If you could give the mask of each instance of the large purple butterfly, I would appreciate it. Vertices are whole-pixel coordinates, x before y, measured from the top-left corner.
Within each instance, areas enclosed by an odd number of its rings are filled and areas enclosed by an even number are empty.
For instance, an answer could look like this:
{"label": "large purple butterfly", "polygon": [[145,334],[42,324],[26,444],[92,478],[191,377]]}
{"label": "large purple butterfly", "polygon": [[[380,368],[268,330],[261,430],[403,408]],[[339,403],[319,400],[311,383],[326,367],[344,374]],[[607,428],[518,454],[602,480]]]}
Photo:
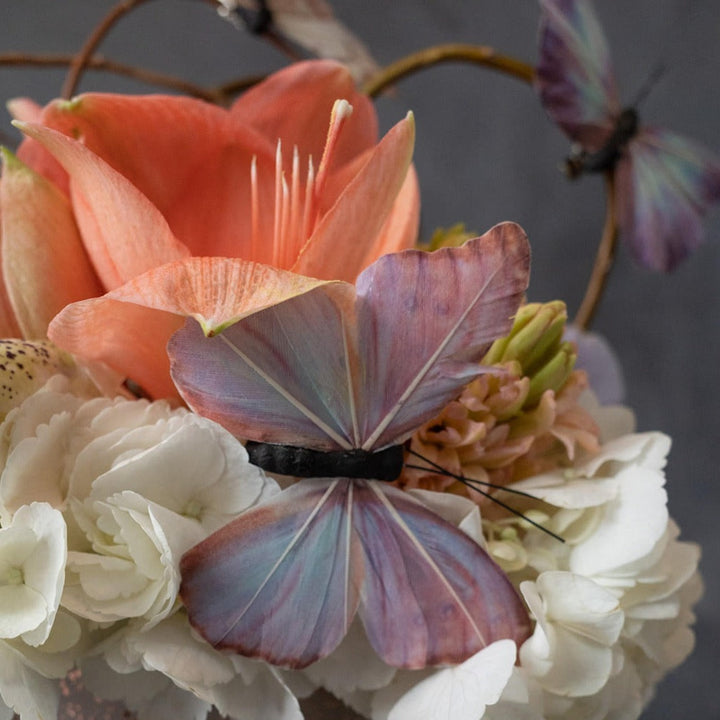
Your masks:
{"label": "large purple butterfly", "polygon": [[[528,614],[512,585],[479,544],[409,495],[375,478],[395,478],[402,462],[401,443],[452,399],[481,369],[478,364],[492,340],[506,333],[528,282],[529,250],[523,230],[507,222],[460,247],[428,253],[411,250],[384,256],[360,274],[355,286],[343,282],[327,283],[239,320],[214,337],[206,337],[193,319],[174,335],[169,346],[173,378],[191,407],[224,425],[236,435],[262,444],[258,454],[308,471],[308,455],[318,455],[327,477],[304,479],[227,525],[183,556],[181,595],[193,625],[212,645],[288,667],[301,668],[329,654],[343,638],[358,612],[374,650],[390,665],[411,668],[461,661],[501,637],[523,642],[529,632]],[[393,471],[386,473],[386,455],[400,457]]]}
{"label": "large purple butterfly", "polygon": [[616,199],[621,235],[638,263],[655,270],[670,271],[702,241],[702,218],[711,204],[720,201],[720,162],[699,145],[666,130],[639,126],[635,109],[621,107],[604,35],[589,0],[540,0],[542,11],[539,58],[536,75],[536,85],[543,105],[550,116],[581,149],[568,159],[569,174],[614,170]]}

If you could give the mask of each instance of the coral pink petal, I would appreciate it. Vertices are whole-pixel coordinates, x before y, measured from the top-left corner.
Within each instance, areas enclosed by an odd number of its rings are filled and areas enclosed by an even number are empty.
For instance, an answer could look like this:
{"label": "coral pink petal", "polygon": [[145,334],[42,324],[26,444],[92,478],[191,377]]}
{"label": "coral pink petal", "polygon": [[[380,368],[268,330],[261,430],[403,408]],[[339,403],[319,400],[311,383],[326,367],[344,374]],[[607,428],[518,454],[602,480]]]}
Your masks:
{"label": "coral pink petal", "polygon": [[103,293],[103,289],[93,270],[79,234],[68,198],[50,182],[24,165],[9,152],[3,152],[4,169],[0,192],[0,203],[2,207],[2,268],[4,281],[22,336],[26,338],[46,338],[48,323],[67,304]]}
{"label": "coral pink petal", "polygon": [[43,110],[41,106],[31,99],[22,97],[9,100],[6,104],[7,109],[13,119],[25,122],[40,122],[41,117]]}
{"label": "coral pink petal", "polygon": [[160,95],[128,96],[98,93],[81,95],[71,101],[56,101],[46,108],[43,115],[43,124],[79,140],[126,178],[157,207],[167,221],[174,235],[196,255],[244,256],[247,252],[246,242],[250,231],[250,168],[252,157],[256,155],[271,168],[266,177],[274,177],[275,138],[269,139],[249,127],[239,127],[227,110],[195,99]]}
{"label": "coral pink petal", "polygon": [[191,316],[197,319],[207,334],[219,331],[242,317],[305,293],[314,288],[329,283],[298,275],[269,266],[232,258],[204,258],[194,257],[165,265],[147,272],[108,294],[108,298],[134,303],[183,316]]}
{"label": "coral pink petal", "polygon": [[173,333],[183,325],[182,317],[130,303],[122,302],[104,296],[75,303],[66,307],[50,324],[48,335],[58,346],[85,359],[104,362],[122,375],[136,381],[152,398],[179,397],[169,374],[169,361],[166,351],[166,344]]}
{"label": "coral pink petal", "polygon": [[75,215],[90,258],[101,281],[106,288],[113,288],[148,269],[188,255],[189,250],[175,238],[160,212],[144,195],[125,178],[80,143],[58,132],[37,125],[21,124],[21,130],[40,142],[55,156],[71,177],[71,194]]}
{"label": "coral pink petal", "polygon": [[69,305],[54,318],[49,329],[49,338],[61,347],[84,358],[103,361],[120,373],[135,380],[153,397],[175,396],[176,392],[169,376],[169,363],[165,348],[170,337],[183,323],[187,316],[195,317],[208,334],[218,331],[239,318],[309,291],[318,286],[337,286],[337,292],[352,297],[353,288],[343,283],[327,283],[255,263],[230,258],[199,258],[195,257],[175,262],[153,269],[100,298],[91,299]]}
{"label": "coral pink petal", "polygon": [[[336,278],[352,282],[367,263],[368,246],[374,247],[374,240],[381,232],[408,173],[414,142],[414,122],[411,115],[389,131],[372,153],[367,163],[350,182],[335,204],[322,219],[305,246],[293,270],[301,274],[325,279]],[[420,206],[406,201],[403,208],[416,214]],[[404,224],[399,217],[392,222]],[[343,252],[338,252],[338,246],[343,246]],[[418,221],[407,219],[409,223]]]}
{"label": "coral pink petal", "polygon": [[[51,181],[69,197],[69,186],[67,174],[59,163],[41,144],[30,138],[25,138],[17,151],[17,156],[28,166]],[[7,108],[14,120],[25,122],[40,122],[43,110],[38,104],[27,98],[16,98],[7,102]]]}
{"label": "coral pink petal", "polygon": [[393,206],[374,244],[369,250],[364,261],[363,266],[369,265],[382,255],[393,252],[397,252],[416,246],[419,228],[420,206],[420,196],[419,185],[415,168],[411,165]]}
{"label": "coral pink petal", "polygon": [[335,100],[346,99],[353,107],[353,113],[342,133],[334,159],[335,168],[341,166],[357,154],[373,146],[377,140],[377,119],[371,100],[357,89],[348,69],[337,62],[326,60],[318,60],[296,63],[276,73],[241,96],[232,107],[231,112],[238,122],[250,125],[274,142],[281,137],[284,147],[290,149],[296,144],[304,155],[310,154],[317,167],[324,149],[330,116]]}
{"label": "coral pink petal", "polygon": [[[6,288],[3,282],[0,282],[0,337],[5,338],[18,338],[22,337],[15,313]],[[2,213],[0,210],[0,240],[2,236]],[[0,263],[0,271],[3,270]]]}

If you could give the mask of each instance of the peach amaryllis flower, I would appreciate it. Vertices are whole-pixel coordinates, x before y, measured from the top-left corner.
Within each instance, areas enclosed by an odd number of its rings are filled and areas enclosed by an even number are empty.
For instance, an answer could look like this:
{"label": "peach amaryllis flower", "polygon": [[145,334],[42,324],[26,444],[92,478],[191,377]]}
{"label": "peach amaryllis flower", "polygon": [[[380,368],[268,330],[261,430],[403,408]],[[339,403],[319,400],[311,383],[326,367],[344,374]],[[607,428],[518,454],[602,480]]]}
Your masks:
{"label": "peach amaryllis flower", "polygon": [[[135,303],[121,302],[111,294],[145,271],[191,256],[238,258],[324,280],[354,280],[361,270],[383,254],[414,245],[419,213],[417,182],[410,164],[414,139],[414,122],[409,115],[377,142],[377,122],[371,100],[357,91],[346,68],[332,61],[308,61],[283,69],[243,95],[229,110],[184,97],[87,94],[70,101],[55,101],[39,112],[26,104],[15,108],[28,139],[19,151],[58,187],[65,180],[77,236],[90,261],[83,276],[99,284],[101,291],[85,290],[86,300],[68,305],[53,321],[48,334],[59,346],[88,359],[102,360],[141,384],[153,397],[174,395],[164,345],[181,320]],[[34,254],[25,253],[25,276],[38,288],[48,279],[33,274]],[[5,272],[4,279],[12,310],[19,285]],[[8,231],[3,223],[3,262],[17,233]],[[66,273],[68,262],[57,252],[57,273]],[[33,192],[15,202],[20,216]]]}

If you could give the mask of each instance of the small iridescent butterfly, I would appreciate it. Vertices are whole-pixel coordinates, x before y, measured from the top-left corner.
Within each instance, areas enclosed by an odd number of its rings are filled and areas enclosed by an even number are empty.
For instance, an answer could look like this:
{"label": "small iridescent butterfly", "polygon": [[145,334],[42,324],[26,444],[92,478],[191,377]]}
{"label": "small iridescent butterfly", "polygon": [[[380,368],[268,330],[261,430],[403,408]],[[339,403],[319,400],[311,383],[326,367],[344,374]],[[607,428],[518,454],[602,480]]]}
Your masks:
{"label": "small iridescent butterfly", "polygon": [[540,0],[542,11],[539,58],[536,75],[536,85],[542,104],[550,116],[580,149],[569,158],[567,165],[570,176],[586,172],[613,172],[620,234],[638,263],[654,270],[667,271],[674,269],[703,240],[702,218],[710,206],[720,200],[720,161],[702,147],[669,131],[640,125],[634,108],[622,108],[612,71],[607,43],[589,0]]}

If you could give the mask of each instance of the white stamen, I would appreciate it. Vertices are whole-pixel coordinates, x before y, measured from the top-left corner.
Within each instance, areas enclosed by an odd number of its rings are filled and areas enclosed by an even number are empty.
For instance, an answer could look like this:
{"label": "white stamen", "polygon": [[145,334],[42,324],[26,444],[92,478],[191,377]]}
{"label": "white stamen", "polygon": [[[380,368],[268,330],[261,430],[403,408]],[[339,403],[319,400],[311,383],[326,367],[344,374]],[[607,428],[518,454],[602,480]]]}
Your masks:
{"label": "white stamen", "polygon": [[301,205],[300,190],[299,153],[297,146],[294,146],[293,151],[292,176],[291,179],[291,205],[289,221],[289,231],[291,234],[287,241],[287,245],[292,248],[296,255],[301,248],[305,238],[301,237],[302,229],[300,222]]}
{"label": "white stamen", "polygon": [[282,267],[286,267],[291,264],[288,255],[288,241],[290,213],[290,192],[285,178],[283,173],[282,178],[282,205],[281,224],[278,253],[279,261],[276,266]]}
{"label": "white stamen", "polygon": [[259,208],[258,189],[257,166],[257,156],[253,156],[251,163],[251,236],[250,257],[254,259],[258,258],[258,254],[260,246],[259,229]]}
{"label": "white stamen", "polygon": [[282,178],[282,156],[281,141],[279,138],[276,149],[275,186],[275,194],[274,215],[273,232],[272,255],[272,264],[277,267],[279,262],[280,239],[283,198],[282,187],[283,183]]}
{"label": "white stamen", "polygon": [[308,157],[308,170],[305,194],[302,230],[303,236],[303,242],[307,241],[312,232],[315,219],[315,177],[312,156]]}

